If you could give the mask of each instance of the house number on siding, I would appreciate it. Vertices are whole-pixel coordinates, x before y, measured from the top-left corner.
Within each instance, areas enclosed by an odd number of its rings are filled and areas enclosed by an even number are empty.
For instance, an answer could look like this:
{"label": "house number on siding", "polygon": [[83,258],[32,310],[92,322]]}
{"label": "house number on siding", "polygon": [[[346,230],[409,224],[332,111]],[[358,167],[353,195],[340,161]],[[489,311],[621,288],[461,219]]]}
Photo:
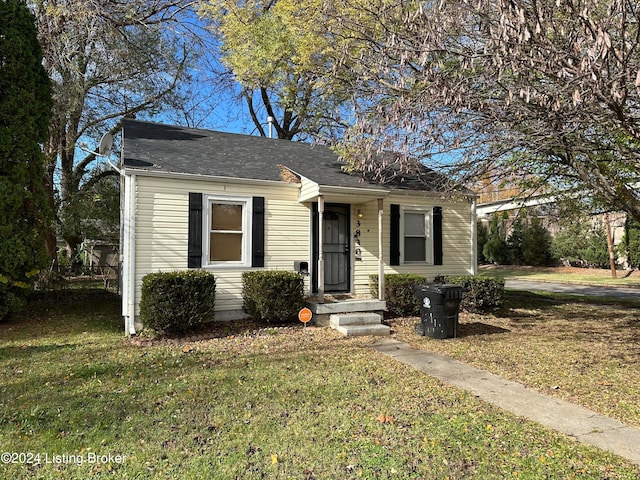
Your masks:
{"label": "house number on siding", "polygon": [[362,260],[361,249],[361,245],[360,238],[361,232],[360,228],[361,224],[360,220],[356,220],[356,226],[357,228],[354,235],[355,243],[355,250],[354,248],[355,256],[355,260]]}

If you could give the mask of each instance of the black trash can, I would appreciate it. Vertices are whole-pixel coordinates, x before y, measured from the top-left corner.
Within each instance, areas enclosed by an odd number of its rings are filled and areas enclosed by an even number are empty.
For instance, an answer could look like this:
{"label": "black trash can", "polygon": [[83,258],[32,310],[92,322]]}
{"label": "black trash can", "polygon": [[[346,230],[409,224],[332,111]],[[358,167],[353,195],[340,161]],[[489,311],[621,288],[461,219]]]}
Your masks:
{"label": "black trash can", "polygon": [[420,300],[421,310],[421,322],[416,325],[416,333],[423,336],[427,336],[438,339],[454,338],[458,336],[458,318],[459,308],[462,298],[462,287],[458,285],[448,284],[427,284],[414,286],[416,296]]}

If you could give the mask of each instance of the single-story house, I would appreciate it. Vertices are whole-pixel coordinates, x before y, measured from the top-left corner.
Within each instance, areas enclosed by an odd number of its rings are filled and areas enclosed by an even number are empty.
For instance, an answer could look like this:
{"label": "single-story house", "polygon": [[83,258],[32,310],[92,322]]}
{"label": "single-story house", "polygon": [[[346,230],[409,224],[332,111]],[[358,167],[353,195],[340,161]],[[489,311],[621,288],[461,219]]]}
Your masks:
{"label": "single-story house", "polygon": [[[252,136],[195,129],[124,119],[122,126],[122,263],[123,313],[127,334],[135,334],[141,327],[138,316],[142,277],[151,272],[199,268],[213,272],[217,276],[216,319],[242,318],[241,273],[248,270],[297,270],[308,274],[305,283],[306,293],[322,299],[327,294],[370,298],[369,275],[376,273],[416,273],[432,278],[439,274],[463,275],[476,273],[475,196],[471,193],[451,194],[423,181],[401,178],[385,184],[375,183],[345,172],[336,154],[329,147]],[[425,167],[425,179],[435,173]]]}

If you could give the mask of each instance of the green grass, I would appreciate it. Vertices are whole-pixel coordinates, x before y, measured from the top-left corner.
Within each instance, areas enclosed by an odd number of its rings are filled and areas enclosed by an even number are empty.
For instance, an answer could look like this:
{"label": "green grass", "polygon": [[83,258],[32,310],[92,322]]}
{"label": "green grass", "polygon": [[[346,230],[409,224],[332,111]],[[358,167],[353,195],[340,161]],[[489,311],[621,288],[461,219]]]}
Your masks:
{"label": "green grass", "polygon": [[634,426],[640,427],[640,405],[637,400],[640,395],[640,323],[638,319],[639,301],[631,304],[626,300],[608,299],[607,305],[587,297],[575,297],[507,291],[504,308],[494,314],[483,315],[460,313],[459,338],[441,341],[415,335],[413,326],[418,319],[399,319],[392,322],[395,336],[419,348],[441,353],[515,381],[546,394],[567,400]]}
{"label": "green grass", "polygon": [[[185,344],[168,342],[138,348],[123,336],[116,296],[76,290],[57,303],[38,302],[20,319],[0,326],[0,451],[40,455],[41,464],[0,464],[1,478],[83,479],[87,478],[230,479],[384,479],[621,478],[638,479],[640,468],[600,450],[586,446],[503,411],[368,348],[369,339],[346,339],[329,329],[271,328],[260,331],[230,331],[219,338]],[[121,463],[87,463],[95,455],[123,455]],[[67,458],[85,463],[42,463]]]}
{"label": "green grass", "polygon": [[499,266],[488,265],[480,267],[479,272],[483,275],[504,279],[515,279],[541,281],[570,283],[632,287],[640,287],[640,274],[637,272],[630,272],[618,270],[616,274],[616,278],[613,278],[610,270],[602,269],[574,268],[533,267]]}

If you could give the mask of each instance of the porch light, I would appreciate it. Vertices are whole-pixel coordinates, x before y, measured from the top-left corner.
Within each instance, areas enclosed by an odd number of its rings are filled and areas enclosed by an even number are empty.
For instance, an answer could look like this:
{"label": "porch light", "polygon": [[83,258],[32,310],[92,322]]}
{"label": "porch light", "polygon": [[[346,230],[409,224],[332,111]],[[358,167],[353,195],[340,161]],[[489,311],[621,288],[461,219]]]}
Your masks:
{"label": "porch light", "polygon": [[357,218],[362,219],[364,215],[363,216],[363,212],[361,208],[357,208],[356,213]]}

